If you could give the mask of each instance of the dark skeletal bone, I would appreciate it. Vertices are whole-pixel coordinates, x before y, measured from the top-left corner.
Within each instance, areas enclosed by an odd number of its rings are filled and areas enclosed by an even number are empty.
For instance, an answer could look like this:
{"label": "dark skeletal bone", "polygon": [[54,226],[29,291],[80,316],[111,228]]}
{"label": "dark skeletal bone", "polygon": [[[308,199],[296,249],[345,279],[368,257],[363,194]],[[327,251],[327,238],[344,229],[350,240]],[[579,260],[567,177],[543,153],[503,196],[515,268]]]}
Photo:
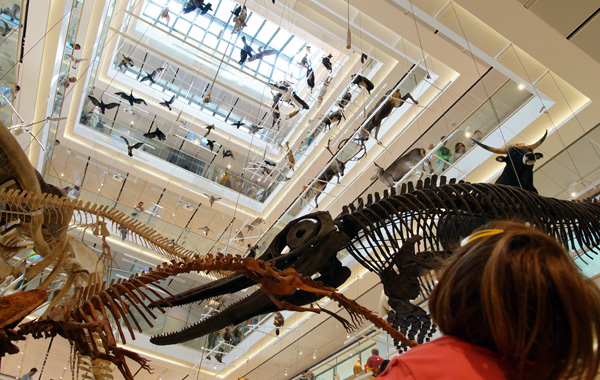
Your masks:
{"label": "dark skeletal bone", "polygon": [[[324,283],[335,287],[346,269],[337,260],[331,261],[338,251],[345,248],[364,266],[380,276],[390,304],[395,310],[389,321],[420,342],[426,341],[435,329],[424,311],[409,302],[421,295],[427,297],[434,284],[430,273],[439,267],[439,259],[451,254],[453,248],[477,227],[489,221],[517,218],[547,232],[571,250],[582,249],[597,253],[600,242],[600,203],[572,202],[542,197],[534,193],[510,186],[489,184],[449,183],[442,177],[440,186],[435,186],[437,179],[435,175],[431,180],[419,181],[416,190],[412,184],[404,185],[400,194],[385,191],[383,198],[377,193],[344,208],[342,214],[331,222],[326,213],[317,213],[306,217],[318,219],[326,229],[303,219],[293,221],[279,234],[260,258],[264,260],[273,260],[273,265],[281,269],[292,267],[305,276],[319,272]],[[229,323],[238,323],[273,307],[266,303],[259,293],[228,307],[220,314],[198,323],[184,333],[179,332],[154,338],[155,343],[174,344],[219,330]],[[236,292],[249,286],[250,282],[237,274],[210,283],[181,295],[176,304],[200,301],[221,294]],[[288,299],[297,305],[301,302],[309,302],[307,297],[296,295]],[[291,253],[280,254],[287,244]],[[328,275],[320,271],[324,268],[330,269]]]}

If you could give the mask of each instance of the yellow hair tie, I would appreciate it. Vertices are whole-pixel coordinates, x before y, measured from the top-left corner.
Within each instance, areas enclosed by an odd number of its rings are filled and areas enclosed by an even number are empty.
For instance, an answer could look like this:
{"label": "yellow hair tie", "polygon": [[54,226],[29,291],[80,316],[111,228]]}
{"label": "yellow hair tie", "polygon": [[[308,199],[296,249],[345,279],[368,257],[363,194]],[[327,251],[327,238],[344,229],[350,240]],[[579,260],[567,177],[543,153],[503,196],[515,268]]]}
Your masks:
{"label": "yellow hair tie", "polygon": [[482,230],[468,236],[461,241],[460,246],[462,247],[478,239],[486,236],[490,236],[500,234],[504,232],[504,230],[500,229],[485,229],[487,230]]}

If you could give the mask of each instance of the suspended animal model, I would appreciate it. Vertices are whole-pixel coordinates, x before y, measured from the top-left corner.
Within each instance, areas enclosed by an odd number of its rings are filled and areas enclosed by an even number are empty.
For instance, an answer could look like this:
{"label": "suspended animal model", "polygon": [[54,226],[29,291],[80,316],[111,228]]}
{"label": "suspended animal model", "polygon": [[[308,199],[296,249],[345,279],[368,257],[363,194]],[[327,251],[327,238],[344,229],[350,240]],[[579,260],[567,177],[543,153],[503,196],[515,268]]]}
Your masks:
{"label": "suspended animal model", "polygon": [[351,100],[352,98],[352,93],[348,91],[347,91],[336,104],[342,109],[344,109]]}
{"label": "suspended animal model", "polygon": [[88,95],[89,100],[91,101],[94,106],[99,108],[102,114],[105,114],[106,109],[112,109],[119,106],[121,104],[119,103],[111,103],[105,104],[102,99],[99,101],[94,97],[90,95]]}
{"label": "suspended animal model", "polygon": [[133,151],[134,149],[138,149],[145,144],[142,142],[138,142],[132,145],[130,145],[128,139],[123,136],[120,136],[123,141],[126,145],[127,146],[128,154],[131,157],[133,157]]}
{"label": "suspended animal model", "polygon": [[129,57],[122,54],[122,58],[123,57],[118,66],[119,70],[123,72],[125,72],[128,67],[134,67],[134,63],[133,59]]}
{"label": "suspended animal model", "polygon": [[374,87],[374,85],[370,80],[363,76],[358,74],[354,74],[350,77],[354,80],[352,80],[352,84],[358,85],[360,87],[365,88],[368,92],[369,96]]}
{"label": "suspended animal model", "polygon": [[364,142],[368,140],[373,130],[375,130],[374,136],[376,139],[382,122],[382,121],[390,115],[393,109],[401,107],[406,101],[406,99],[411,99],[415,105],[419,103],[408,92],[403,96],[401,95],[400,88],[394,91],[390,89],[367,114],[366,120],[360,128],[358,135],[358,141],[364,144]]}
{"label": "suspended animal model", "polygon": [[340,184],[340,179],[344,174],[345,167],[345,163],[336,158],[335,157],[323,172],[313,183],[310,187],[310,189],[307,193],[307,197],[314,195],[315,207],[318,208],[318,199],[320,195],[325,189],[326,187],[333,178],[333,177],[337,177],[337,183]]}
{"label": "suspended animal model", "polygon": [[161,141],[165,141],[166,140],[166,136],[157,126],[156,129],[154,131],[146,133],[142,136],[152,139],[156,138]]}
{"label": "suspended animal model", "polygon": [[240,32],[246,25],[246,20],[248,15],[247,13],[247,9],[245,5],[237,5],[235,9],[231,12],[234,16],[233,20],[234,22],[234,26],[232,31],[232,35]]}
{"label": "suspended animal model", "polygon": [[258,52],[248,57],[248,62],[252,62],[256,60],[262,60],[264,57],[276,54],[277,52],[276,50],[272,49],[264,49],[262,46],[258,48]]}
{"label": "suspended animal model", "polygon": [[330,129],[331,128],[331,124],[337,122],[338,126],[342,119],[346,120],[342,109],[339,109],[335,111],[332,111],[327,115],[323,118],[319,125],[319,129],[326,131]]}
{"label": "suspended animal model", "polygon": [[[387,168],[385,170],[374,162],[376,169],[375,175],[369,180],[373,181],[378,179],[389,187],[392,187],[410,171],[414,168],[425,158],[426,154],[425,149],[420,148],[416,148],[399,157]],[[421,177],[425,170],[426,165],[429,169],[429,174],[433,172],[431,164],[428,160],[424,160],[418,169],[422,172]]]}
{"label": "suspended animal model", "polygon": [[143,104],[147,106],[148,105],[144,99],[133,96],[133,89],[130,94],[127,94],[123,92],[116,92],[115,94],[122,98],[123,99],[127,100],[131,106],[134,106],[134,104]]}
{"label": "suspended animal model", "polygon": [[186,14],[196,10],[200,10],[200,14],[203,15],[207,13],[208,11],[212,10],[212,4],[210,3],[205,4],[203,0],[189,0],[186,4],[183,9],[183,13]]}
{"label": "suspended animal model", "polygon": [[323,65],[328,71],[332,71],[332,65],[331,58],[333,57],[332,54],[328,54],[327,56],[322,58],[322,63]]}
{"label": "suspended animal model", "polygon": [[317,97],[317,106],[320,107],[327,92],[328,87],[330,84],[333,78],[331,76],[327,76],[324,81]]}
{"label": "suspended animal model", "polygon": [[245,62],[248,58],[252,58],[254,54],[254,50],[247,42],[245,36],[242,36],[241,38],[243,45],[243,46],[240,50],[240,60],[237,62],[241,65],[245,63]]}
{"label": "suspended animal model", "polygon": [[204,135],[204,137],[207,137],[210,133],[211,131],[215,129],[215,128],[214,124],[209,124],[211,125],[206,125],[205,127],[207,131]]}
{"label": "suspended animal model", "polygon": [[307,68],[306,78],[307,84],[311,91],[311,94],[315,86],[315,77],[313,69],[310,67]]}
{"label": "suspended animal model", "polygon": [[542,153],[535,153],[534,149],[538,148],[545,140],[547,136],[547,130],[540,140],[531,145],[523,144],[519,144],[508,146],[504,148],[498,148],[490,147],[476,140],[472,139],[474,143],[493,153],[507,155],[496,157],[496,161],[506,163],[505,167],[500,177],[496,180],[496,184],[502,184],[519,187],[537,193],[537,189],[533,185],[533,166],[537,160],[543,157]]}
{"label": "suspended animal model", "polygon": [[146,75],[140,79],[140,82],[144,82],[144,81],[148,80],[152,83],[155,84],[155,77],[161,73],[166,69],[163,68],[157,68],[157,69],[153,71],[150,73],[146,73]]}
{"label": "suspended animal model", "polygon": [[[272,261],[273,265],[282,270],[293,269],[305,276],[320,274],[316,279],[327,286],[339,286],[351,274],[336,257],[336,252],[345,249],[362,265],[380,276],[393,311],[388,315],[388,321],[394,326],[408,332],[408,338],[423,342],[432,335],[434,328],[426,312],[410,302],[420,296],[427,297],[435,282],[434,271],[440,267],[440,258],[447,257],[463,238],[471,234],[474,229],[490,221],[518,218],[553,236],[567,248],[588,256],[590,252],[598,253],[600,244],[600,203],[574,202],[542,197],[534,193],[511,186],[491,184],[446,183],[444,176],[436,187],[437,177],[433,176],[431,180],[419,181],[416,190],[411,183],[403,185],[400,193],[385,191],[383,197],[377,193],[343,208],[341,214],[333,220],[325,211],[307,215],[291,222],[278,234],[258,259]],[[155,344],[173,344],[180,343],[241,322],[256,315],[278,310],[275,301],[256,292],[222,311],[183,330],[151,338]],[[232,275],[188,291],[168,301],[174,304],[185,304],[244,289],[252,284],[238,275]],[[297,305],[310,303],[309,297],[298,299],[293,296],[285,300]],[[289,253],[281,252],[287,245]]]}
{"label": "suspended animal model", "polygon": [[173,95],[170,100],[164,100],[163,98],[163,102],[160,102],[159,104],[166,107],[171,111],[172,109],[171,105],[172,105],[176,97]]}

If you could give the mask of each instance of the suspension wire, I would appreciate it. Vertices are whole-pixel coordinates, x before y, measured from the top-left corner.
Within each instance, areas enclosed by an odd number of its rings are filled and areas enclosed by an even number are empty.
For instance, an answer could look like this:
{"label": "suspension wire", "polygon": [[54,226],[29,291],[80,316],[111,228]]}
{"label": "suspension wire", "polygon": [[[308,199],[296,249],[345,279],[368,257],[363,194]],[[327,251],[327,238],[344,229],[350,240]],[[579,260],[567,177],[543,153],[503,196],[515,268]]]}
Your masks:
{"label": "suspension wire", "polygon": [[411,8],[411,12],[412,14],[419,43],[425,69],[427,73],[427,77],[429,78],[430,76],[426,61],[425,55],[418,27],[413,5],[412,0],[409,0]]}
{"label": "suspension wire", "polygon": [[[524,65],[517,51],[511,43],[512,49],[526,75],[529,82],[532,86],[535,92],[537,97],[542,105],[544,114],[546,115],[553,131],[554,131],[567,155],[572,164],[577,176],[578,176],[580,180],[584,185],[585,180],[578,169],[572,156],[568,149],[565,149],[566,145],[560,134],[551,116],[548,111],[543,102],[540,94],[537,88]],[[571,111],[572,115],[574,115],[574,113],[564,94],[560,89],[557,82],[554,79],[550,71],[548,71],[568,106]],[[594,149],[595,152],[600,159],[598,152]]]}
{"label": "suspension wire", "polygon": [[[467,38],[466,34],[459,17],[454,6],[454,2],[450,2],[450,4],[457,20],[459,26],[461,30],[462,36],[464,39],[473,61],[474,65],[479,77],[481,77],[481,74],[471,47],[471,44]],[[482,79],[481,83],[487,98],[489,101],[498,126],[497,130],[498,130],[503,141],[505,146],[507,146],[507,140],[500,125],[500,119],[495,106],[494,105],[486,85]],[[512,167],[513,171],[517,172],[516,171],[516,167],[512,157],[507,154],[507,157]],[[519,187],[523,190],[523,186],[518,176],[516,176]]]}

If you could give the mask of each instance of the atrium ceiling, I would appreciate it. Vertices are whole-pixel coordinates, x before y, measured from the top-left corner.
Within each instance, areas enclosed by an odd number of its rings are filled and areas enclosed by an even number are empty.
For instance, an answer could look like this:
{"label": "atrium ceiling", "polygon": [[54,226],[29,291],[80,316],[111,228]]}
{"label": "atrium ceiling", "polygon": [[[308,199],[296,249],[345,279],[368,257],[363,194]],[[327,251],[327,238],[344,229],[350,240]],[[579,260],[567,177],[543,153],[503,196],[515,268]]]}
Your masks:
{"label": "atrium ceiling", "polygon": [[[222,251],[244,255],[248,245],[266,246],[288,221],[310,212],[328,210],[334,217],[358,197],[385,190],[385,184],[371,179],[375,164],[386,167],[408,150],[438,145],[443,135],[452,150],[459,141],[471,148],[470,136],[477,129],[484,131],[484,143],[494,146],[537,141],[547,129],[549,137],[538,150],[545,155],[535,169],[535,183],[541,195],[566,199],[595,194],[600,178],[600,109],[592,104],[600,102],[600,51],[596,39],[600,25],[596,2],[580,0],[566,4],[553,0],[506,1],[480,0],[350,0],[248,0],[249,24],[239,33],[233,33],[233,0],[214,0],[212,12],[182,14],[183,0],[67,0],[39,2],[29,16],[25,54],[18,79],[22,90],[14,105],[27,122],[43,120],[54,112],[66,120],[33,126],[46,149],[46,154],[25,133],[17,138],[49,181],[63,186],[82,185],[88,200],[117,207],[128,214],[138,201],[144,201],[147,211],[141,220],[176,242],[202,253]],[[179,348],[155,349],[141,343],[157,370],[153,376],[141,371],[135,379],[183,378],[187,375],[212,378],[263,380],[289,378],[341,349],[350,339],[330,316],[290,315],[286,324],[289,329],[281,338],[265,330],[243,354],[227,356],[224,365]],[[359,145],[352,139],[377,101],[397,85],[419,102],[408,101],[383,122],[378,135],[365,142],[366,156],[357,161]],[[473,147],[445,173],[472,182],[492,182],[504,167],[489,153]],[[375,279],[354,265],[352,279],[341,288],[371,310],[377,310],[380,290]],[[160,259],[118,236],[110,240],[121,264],[136,272]],[[346,162],[346,170],[338,185],[335,178],[320,197],[318,209],[308,192],[311,184],[333,160],[328,147]],[[280,105],[280,123],[274,122],[274,83],[287,80],[309,109],[286,103]],[[56,379],[65,374],[60,356],[68,355],[68,344],[54,342],[47,374]],[[276,54],[239,65],[243,35],[255,50],[274,49]],[[338,101],[348,91],[353,97],[344,110],[345,120],[322,129],[322,119],[339,108]],[[61,81],[63,53],[88,59],[74,67],[69,64],[65,73],[78,79],[66,89]],[[74,39],[83,48],[74,52],[68,44],[69,26],[61,23],[74,11],[81,15]],[[26,364],[45,354],[47,342],[27,342]],[[351,84],[351,75],[359,73],[369,78],[376,86],[370,93]],[[122,104],[101,115],[88,100],[88,96]],[[21,357],[3,359],[3,373],[22,374]],[[316,76],[312,92],[306,82],[306,69],[298,64],[306,53]],[[131,105],[114,93],[131,93],[148,103]],[[145,144],[128,156],[122,137]],[[142,136],[157,127],[167,135],[164,142]],[[177,290],[205,280],[191,276],[172,286]],[[160,67],[155,84],[140,79]],[[332,71],[327,71],[320,59],[331,53]],[[133,59],[134,67],[119,68],[124,55]],[[332,79],[323,98],[318,100],[328,75]],[[170,10],[169,21],[159,15],[165,6]],[[265,219],[255,230],[247,227],[259,218]],[[173,98],[172,110],[159,104]],[[351,32],[351,49],[346,48],[348,27]],[[431,162],[438,173],[441,169],[435,156]],[[201,372],[190,370],[203,359]],[[288,158],[290,149],[295,162],[292,170]],[[209,195],[222,198],[210,204]],[[229,149],[236,159],[222,155]],[[57,91],[63,103],[55,104]],[[306,354],[317,351],[317,360]],[[206,135],[208,124],[216,128]]]}

